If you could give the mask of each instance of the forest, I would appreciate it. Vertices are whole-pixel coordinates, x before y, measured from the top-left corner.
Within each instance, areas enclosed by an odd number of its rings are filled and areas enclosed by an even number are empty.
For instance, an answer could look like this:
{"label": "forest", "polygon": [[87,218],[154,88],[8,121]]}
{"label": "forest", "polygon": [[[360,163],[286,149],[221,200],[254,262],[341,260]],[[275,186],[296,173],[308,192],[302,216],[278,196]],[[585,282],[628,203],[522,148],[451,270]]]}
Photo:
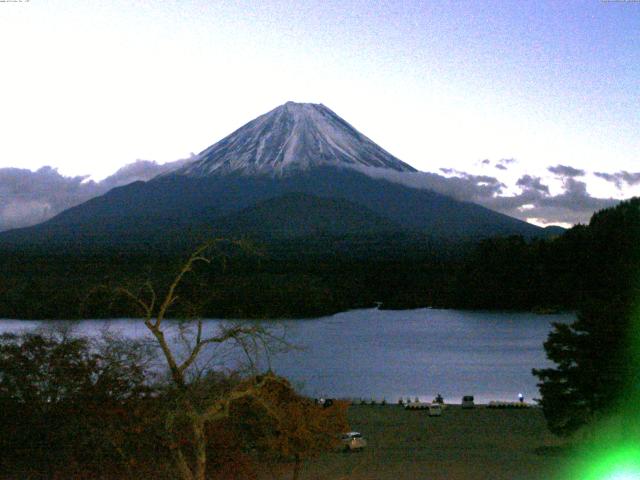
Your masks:
{"label": "forest", "polygon": [[[229,244],[211,264],[199,267],[195,275],[181,287],[185,297],[193,299],[189,306],[179,306],[173,313],[176,317],[191,315],[219,318],[296,318],[320,316],[350,309],[379,305],[387,310],[425,307],[471,309],[522,310],[541,312],[575,310],[593,288],[592,282],[602,279],[600,273],[593,270],[594,256],[617,255],[599,239],[606,222],[606,211],[595,214],[589,225],[578,225],[551,239],[526,240],[517,236],[481,240],[475,243],[435,240],[424,235],[386,236],[321,236],[290,239],[229,239]],[[130,317],[136,315],[135,308],[117,297],[118,287],[140,285],[149,282],[160,285],[172,276],[191,251],[187,249],[162,252],[140,248],[135,250],[99,250],[76,253],[64,252],[6,250],[0,253],[0,317],[21,319],[90,318]],[[239,242],[249,248],[233,247]]]}

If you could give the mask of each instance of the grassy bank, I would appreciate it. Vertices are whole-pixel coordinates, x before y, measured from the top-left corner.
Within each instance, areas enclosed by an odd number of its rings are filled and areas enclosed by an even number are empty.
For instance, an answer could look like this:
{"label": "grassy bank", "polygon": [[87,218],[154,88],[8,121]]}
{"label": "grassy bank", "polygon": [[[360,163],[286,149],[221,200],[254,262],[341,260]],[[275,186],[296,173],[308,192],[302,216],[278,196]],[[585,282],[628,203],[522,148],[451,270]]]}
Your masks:
{"label": "grassy bank", "polygon": [[480,407],[470,410],[463,410],[458,406],[450,406],[441,417],[428,417],[425,411],[407,411],[398,406],[354,406],[350,407],[349,414],[352,428],[363,433],[368,441],[368,447],[360,453],[331,453],[305,464],[301,479],[372,479],[389,480],[420,479],[439,480],[494,479],[517,480],[550,479],[561,458],[548,454],[561,442],[547,431],[541,409],[496,410]]}

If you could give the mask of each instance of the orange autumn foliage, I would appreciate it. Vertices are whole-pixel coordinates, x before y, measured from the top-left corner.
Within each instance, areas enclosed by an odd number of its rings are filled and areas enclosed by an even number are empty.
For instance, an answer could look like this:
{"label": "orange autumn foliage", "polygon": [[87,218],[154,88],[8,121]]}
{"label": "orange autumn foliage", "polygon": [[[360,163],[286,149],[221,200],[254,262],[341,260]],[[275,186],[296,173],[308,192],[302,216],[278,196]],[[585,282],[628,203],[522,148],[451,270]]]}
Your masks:
{"label": "orange autumn foliage", "polygon": [[251,445],[260,463],[275,466],[295,462],[297,467],[302,460],[336,449],[340,442],[340,435],[349,429],[347,418],[348,402],[335,401],[331,407],[325,408],[311,400],[298,394],[285,379],[268,383],[261,393],[261,401],[258,405],[253,399],[235,405],[230,420],[237,426],[247,445]]}

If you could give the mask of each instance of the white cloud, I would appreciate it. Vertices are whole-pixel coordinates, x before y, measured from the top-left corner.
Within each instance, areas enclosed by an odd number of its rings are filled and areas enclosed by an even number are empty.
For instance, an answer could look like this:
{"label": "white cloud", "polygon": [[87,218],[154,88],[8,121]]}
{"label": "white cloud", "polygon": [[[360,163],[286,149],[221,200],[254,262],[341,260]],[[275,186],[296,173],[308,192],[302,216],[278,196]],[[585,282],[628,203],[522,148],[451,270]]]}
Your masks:
{"label": "white cloud", "polygon": [[10,168],[0,168],[0,231],[33,225],[44,221],[67,209],[105,193],[110,189],[140,180],[145,181],[179,167],[191,159],[183,159],[163,164],[145,160],[138,160],[121,168],[112,175],[99,182],[88,180],[88,176],[77,176],[69,177],[61,175],[57,169],[47,166],[34,171],[26,169]]}
{"label": "white cloud", "polygon": [[[583,170],[563,165],[558,165],[547,169],[561,179],[562,187],[559,193],[552,194],[546,182],[540,177],[529,175],[522,175],[514,181],[515,190],[496,177],[485,175],[477,175],[455,169],[446,168],[440,169],[445,175],[428,172],[399,172],[369,167],[359,167],[358,170],[374,178],[381,178],[415,188],[429,189],[462,201],[473,202],[502,213],[541,225],[555,224],[564,225],[587,223],[593,212],[616,204],[620,199],[595,197],[588,192],[586,182],[575,179],[587,173]],[[63,176],[53,167],[43,167],[36,171],[13,168],[0,168],[0,231],[37,224],[48,219],[66,209],[103,194],[112,188],[140,180],[145,181],[181,166],[191,159],[184,159],[159,165],[155,161],[141,160],[126,165],[110,176],[99,182],[89,180],[87,176]],[[624,172],[609,174],[598,172],[596,176],[612,182],[618,181],[630,183],[636,180],[635,175]],[[515,162],[506,159],[495,163],[509,165]]]}
{"label": "white cloud", "polygon": [[425,172],[390,172],[384,169],[362,168],[363,173],[376,178],[382,178],[415,188],[430,189],[442,194],[447,195],[462,201],[470,201],[510,216],[541,225],[548,225],[552,224],[565,226],[580,223],[587,223],[595,211],[615,205],[621,200],[613,198],[601,198],[593,196],[587,191],[587,184],[574,178],[586,175],[586,171],[563,165],[548,168],[548,170],[562,178],[562,190],[556,194],[551,194],[549,188],[540,177],[522,175],[515,183],[519,190],[517,194],[506,195],[507,186],[497,178],[483,175],[475,175],[454,169],[446,168],[439,169],[448,176]]}

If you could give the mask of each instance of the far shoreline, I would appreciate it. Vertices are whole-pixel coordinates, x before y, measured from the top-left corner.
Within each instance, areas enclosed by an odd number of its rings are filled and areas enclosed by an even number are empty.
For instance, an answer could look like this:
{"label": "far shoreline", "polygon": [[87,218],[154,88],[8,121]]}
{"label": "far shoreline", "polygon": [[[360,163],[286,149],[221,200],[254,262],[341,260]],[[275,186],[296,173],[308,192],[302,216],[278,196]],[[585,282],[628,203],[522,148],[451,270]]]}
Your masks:
{"label": "far shoreline", "polygon": [[[516,309],[480,309],[456,307],[434,306],[422,306],[401,308],[397,307],[386,307],[379,301],[374,305],[363,307],[358,307],[337,310],[331,309],[317,315],[283,316],[227,316],[211,317],[207,316],[186,318],[172,317],[166,319],[175,321],[182,320],[188,321],[200,319],[207,320],[250,321],[310,321],[355,311],[362,311],[373,310],[395,312],[425,310],[452,311],[492,314],[529,314],[543,317],[555,315],[576,315],[578,311],[552,308]],[[29,318],[14,318],[10,317],[0,318],[0,322],[7,321],[29,322],[42,321],[89,321],[122,320],[126,319],[135,320],[143,320],[143,317],[135,316],[125,317],[92,317],[88,318],[82,317],[65,318],[51,317]]]}

